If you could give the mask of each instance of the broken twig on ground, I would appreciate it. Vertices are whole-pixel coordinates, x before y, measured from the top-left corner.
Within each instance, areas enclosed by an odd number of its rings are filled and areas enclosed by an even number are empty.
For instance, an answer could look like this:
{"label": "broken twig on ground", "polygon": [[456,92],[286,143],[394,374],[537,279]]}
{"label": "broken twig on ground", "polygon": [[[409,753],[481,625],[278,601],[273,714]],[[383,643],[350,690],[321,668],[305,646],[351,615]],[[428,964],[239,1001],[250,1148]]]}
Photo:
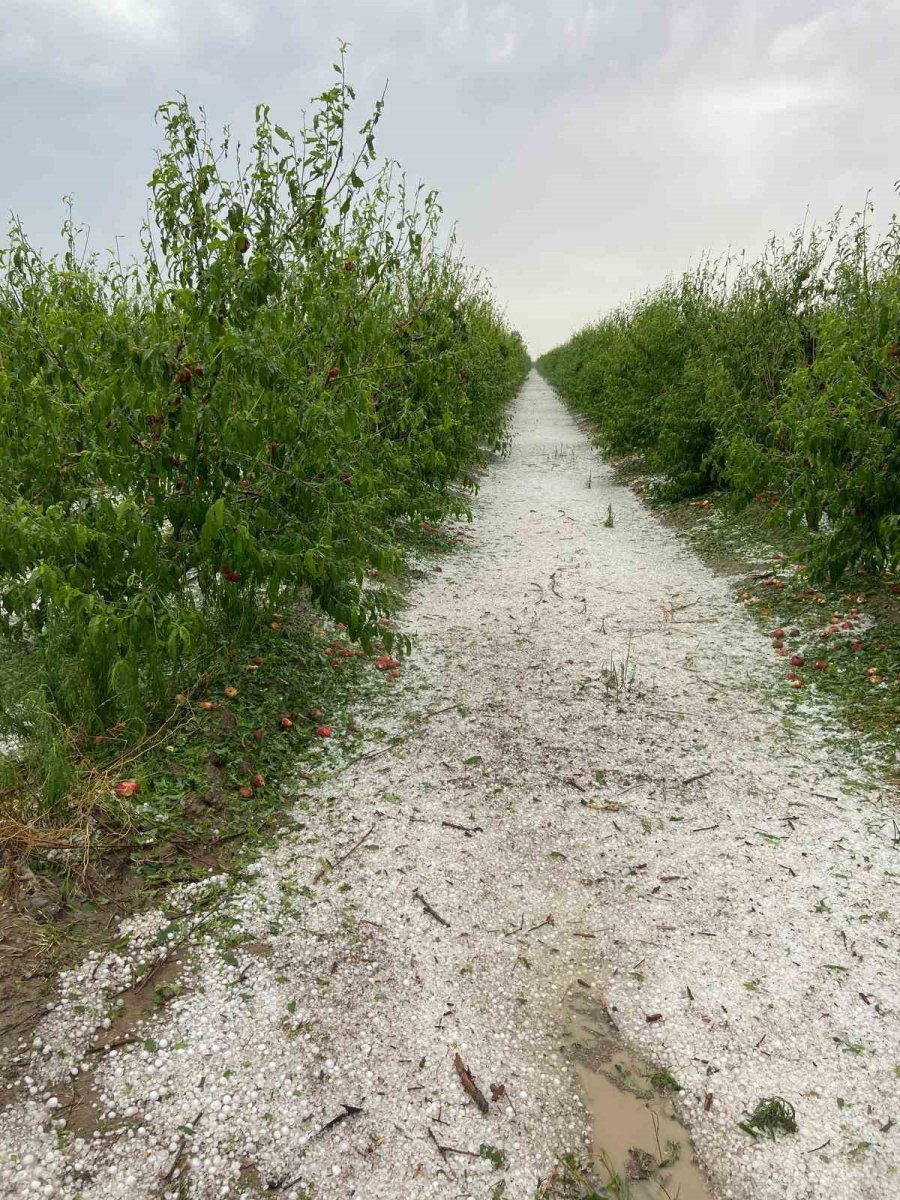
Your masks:
{"label": "broken twig on ground", "polygon": [[427,913],[445,927],[450,928],[450,923],[437,912],[417,889],[412,893],[421,903]]}
{"label": "broken twig on ground", "polygon": [[476,1084],[471,1073],[464,1063],[460,1055],[456,1053],[454,1059],[454,1066],[464,1089],[479,1109],[486,1116],[489,1112],[489,1104],[485,1097]]}

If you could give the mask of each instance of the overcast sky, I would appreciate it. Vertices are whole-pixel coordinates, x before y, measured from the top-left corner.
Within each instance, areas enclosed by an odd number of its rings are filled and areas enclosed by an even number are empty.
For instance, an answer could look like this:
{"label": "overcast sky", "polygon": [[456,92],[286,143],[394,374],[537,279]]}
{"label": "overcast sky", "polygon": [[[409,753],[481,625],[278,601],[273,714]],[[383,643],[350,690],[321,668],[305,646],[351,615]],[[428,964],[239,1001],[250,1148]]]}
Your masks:
{"label": "overcast sky", "polygon": [[705,249],[760,248],[770,230],[788,231],[806,212],[825,218],[839,205],[856,210],[870,188],[882,221],[891,214],[900,167],[900,0],[773,0],[670,3],[641,0],[518,0],[508,3],[408,0],[3,0],[0,24],[0,94],[6,116],[0,182],[0,207],[20,214],[34,241],[56,246],[64,192],[75,193],[78,215],[92,226],[94,247],[107,246],[118,233],[133,251],[158,138],[154,106],[181,90],[206,107],[212,124],[245,128],[257,101],[267,100],[280,124],[296,123],[310,96],[331,83],[337,38],[350,41],[349,72],[364,105],[390,81],[378,148],[437,190],[472,262],[485,268],[502,303],[537,355],[603,311],[687,265]]}

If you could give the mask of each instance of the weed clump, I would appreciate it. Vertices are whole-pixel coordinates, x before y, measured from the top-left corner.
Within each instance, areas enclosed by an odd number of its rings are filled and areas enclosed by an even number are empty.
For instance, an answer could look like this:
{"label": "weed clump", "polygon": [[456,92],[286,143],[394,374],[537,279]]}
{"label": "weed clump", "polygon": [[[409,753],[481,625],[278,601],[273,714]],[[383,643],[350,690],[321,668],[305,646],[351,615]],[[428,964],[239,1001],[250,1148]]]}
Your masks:
{"label": "weed clump", "polygon": [[774,1141],[777,1133],[790,1134],[798,1132],[794,1107],[787,1101],[779,1097],[761,1098],[752,1113],[745,1113],[745,1120],[738,1123],[740,1128],[754,1138],[767,1136]]}
{"label": "weed clump", "polygon": [[655,1090],[662,1093],[670,1093],[683,1091],[681,1086],[668,1068],[664,1068],[647,1076],[648,1081]]}

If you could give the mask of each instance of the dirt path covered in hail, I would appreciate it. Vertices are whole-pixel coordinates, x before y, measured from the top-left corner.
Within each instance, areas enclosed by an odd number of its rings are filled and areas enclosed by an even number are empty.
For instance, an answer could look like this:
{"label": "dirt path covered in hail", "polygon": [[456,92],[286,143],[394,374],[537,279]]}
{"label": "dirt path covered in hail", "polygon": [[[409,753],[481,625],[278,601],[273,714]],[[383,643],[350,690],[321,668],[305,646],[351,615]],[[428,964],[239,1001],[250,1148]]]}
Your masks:
{"label": "dirt path covered in hail", "polygon": [[[735,603],[732,591],[612,479],[552,390],[532,373],[513,411],[512,452],[487,472],[466,546],[415,587],[403,622],[419,641],[396,692],[390,739],[309,792],[298,782],[297,829],[238,886],[215,880],[172,895],[169,909],[129,921],[117,953],[95,954],[61,982],[60,998],[20,1056],[0,1117],[0,1195],[102,1198],[253,1196],[340,1198],[499,1197],[522,1200],[554,1191],[561,1154],[587,1155],[590,1121],[576,1091],[577,1057],[564,1035],[574,1003],[603,1006],[624,1039],[682,1086],[675,1105],[690,1130],[713,1196],[742,1200],[884,1200],[900,1189],[900,973],[897,968],[900,862],[887,796],[857,777],[802,724],[789,737],[766,687],[774,672],[765,639]],[[760,1099],[778,1096],[795,1107],[797,1131],[755,1140],[738,1126]],[[160,965],[123,1017],[115,1015],[134,972]]]}

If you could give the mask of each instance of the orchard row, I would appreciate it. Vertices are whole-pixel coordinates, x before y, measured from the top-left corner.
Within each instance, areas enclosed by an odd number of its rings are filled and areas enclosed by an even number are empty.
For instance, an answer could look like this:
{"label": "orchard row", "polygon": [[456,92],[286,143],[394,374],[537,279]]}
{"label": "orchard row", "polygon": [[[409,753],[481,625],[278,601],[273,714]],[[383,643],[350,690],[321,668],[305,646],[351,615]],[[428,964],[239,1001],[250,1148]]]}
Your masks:
{"label": "orchard row", "polygon": [[209,134],[204,117],[179,100],[158,110],[165,138],[152,176],[141,260],[128,265],[81,256],[78,230],[67,220],[65,252],[50,258],[34,249],[17,223],[0,255],[0,505],[0,619],[3,634],[27,657],[29,686],[0,696],[0,723],[33,742],[96,738],[112,728],[138,734],[158,720],[175,693],[202,671],[209,644],[225,630],[235,639],[302,597],[312,601],[365,646],[372,642],[385,601],[371,577],[398,570],[402,539],[422,524],[465,512],[478,465],[503,442],[506,407],[528,368],[527,354],[483,285],[439,234],[440,209],[434,194],[409,190],[395,165],[376,160],[374,134],[380,103],[352,146],[347,124],[354,97],[340,62],[338,83],[319,97],[307,125],[295,136],[273,121],[267,107],[257,109],[253,144],[242,150]]}
{"label": "orchard row", "polygon": [[900,562],[900,226],[894,221],[878,243],[868,229],[869,208],[845,225],[838,216],[826,229],[801,230],[784,243],[773,239],[757,262],[730,258],[707,262],[598,321],[540,359],[539,368],[595,425],[605,451],[615,454],[641,453],[650,469],[664,476],[660,498],[677,499],[725,488],[739,504],[761,496],[789,523],[813,533],[812,565],[816,574],[838,576],[846,567],[889,568]]}

